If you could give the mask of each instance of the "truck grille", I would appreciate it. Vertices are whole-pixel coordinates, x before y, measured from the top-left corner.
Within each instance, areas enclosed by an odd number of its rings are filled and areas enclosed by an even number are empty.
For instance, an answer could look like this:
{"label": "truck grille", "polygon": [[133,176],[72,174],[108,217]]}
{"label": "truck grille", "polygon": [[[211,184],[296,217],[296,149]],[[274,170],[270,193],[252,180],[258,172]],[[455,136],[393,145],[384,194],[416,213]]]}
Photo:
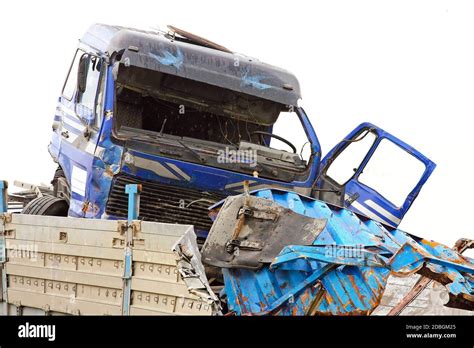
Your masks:
{"label": "truck grille", "polygon": [[147,221],[186,224],[192,225],[199,230],[209,230],[212,224],[211,220],[208,216],[208,207],[226,197],[219,194],[201,191],[193,189],[167,185],[154,182],[141,180],[131,176],[121,174],[115,177],[107,204],[106,209],[106,213],[120,218],[126,218],[128,207],[128,196],[125,192],[125,185],[130,184],[142,184],[142,192],[140,198],[140,206],[139,219]]}

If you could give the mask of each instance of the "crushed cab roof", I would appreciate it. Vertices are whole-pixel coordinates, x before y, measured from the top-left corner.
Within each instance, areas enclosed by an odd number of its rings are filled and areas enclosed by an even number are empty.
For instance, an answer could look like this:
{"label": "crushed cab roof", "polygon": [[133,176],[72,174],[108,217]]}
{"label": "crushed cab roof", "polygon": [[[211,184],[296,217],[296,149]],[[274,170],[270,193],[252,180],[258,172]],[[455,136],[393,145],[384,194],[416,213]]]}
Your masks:
{"label": "crushed cab roof", "polygon": [[121,63],[162,72],[236,91],[287,105],[296,105],[301,96],[299,82],[293,74],[283,69],[267,64],[246,56],[203,46],[196,42],[162,32],[154,32],[116,26],[100,24],[93,24],[80,41],[85,44],[111,57],[119,57]]}

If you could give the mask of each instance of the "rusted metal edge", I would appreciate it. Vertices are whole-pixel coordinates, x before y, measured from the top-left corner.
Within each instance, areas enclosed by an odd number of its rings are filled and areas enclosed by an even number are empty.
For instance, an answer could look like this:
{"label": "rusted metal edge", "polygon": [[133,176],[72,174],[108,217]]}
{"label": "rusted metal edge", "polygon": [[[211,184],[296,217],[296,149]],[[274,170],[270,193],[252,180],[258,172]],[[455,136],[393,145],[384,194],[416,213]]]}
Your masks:
{"label": "rusted metal edge", "polygon": [[[401,301],[388,312],[387,316],[397,316],[401,314],[405,308],[417,298],[421,293],[424,290],[434,281],[426,276],[421,276],[420,278],[409,292],[405,295]],[[455,244],[453,248],[456,251],[461,254],[468,249],[474,248],[474,240],[470,240],[465,238],[460,238]]]}

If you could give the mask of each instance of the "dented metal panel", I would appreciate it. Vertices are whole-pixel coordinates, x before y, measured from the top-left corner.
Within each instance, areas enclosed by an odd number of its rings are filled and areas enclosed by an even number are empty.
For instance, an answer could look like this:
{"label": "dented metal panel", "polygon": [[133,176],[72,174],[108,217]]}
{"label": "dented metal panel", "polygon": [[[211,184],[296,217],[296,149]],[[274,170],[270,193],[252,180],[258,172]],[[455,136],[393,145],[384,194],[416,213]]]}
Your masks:
{"label": "dented metal panel", "polygon": [[[300,215],[269,200],[262,200],[252,196],[242,195],[227,198],[219,218],[213,225],[210,233],[203,247],[204,261],[218,267],[258,269],[264,265],[262,264],[271,262],[285,246],[297,244],[310,245],[324,228],[326,223],[326,219],[316,219]],[[289,225],[292,232],[288,233]]]}
{"label": "dented metal panel", "polygon": [[[228,306],[235,314],[246,315],[277,314],[282,315],[302,315],[306,314],[339,315],[370,314],[380,303],[389,275],[408,276],[416,272],[426,275],[445,285],[451,296],[450,306],[458,306],[472,310],[474,302],[473,282],[474,268],[473,260],[463,256],[440,244],[424,240],[356,214],[346,209],[330,206],[323,202],[291,192],[276,190],[261,190],[253,193],[257,197],[275,202],[296,212],[309,217],[328,220],[325,228],[310,245],[287,245],[273,261],[257,271],[242,269],[223,269]],[[225,213],[223,208],[217,216],[216,224]],[[204,253],[203,260],[207,263],[208,257]],[[291,226],[287,226],[288,232],[292,233]]]}
{"label": "dented metal panel", "polygon": [[[12,311],[11,306],[40,309],[47,313],[54,312],[69,314],[102,315],[120,315],[122,311],[125,233],[127,226],[126,221],[96,220],[12,214],[6,214],[4,223],[7,261],[4,269],[7,286],[4,298],[8,313]],[[188,293],[185,284],[181,281],[176,266],[176,258],[171,249],[176,240],[193,227],[188,225],[162,224],[133,221],[133,250],[130,310],[130,315],[145,314],[211,314],[211,308],[197,297]]]}
{"label": "dented metal panel", "polygon": [[133,245],[133,266],[131,303],[130,314],[135,315],[212,315],[212,306],[208,303],[204,302],[197,296],[189,293],[186,285],[181,278],[177,268],[177,258],[172,249],[176,242],[185,234],[193,230],[193,226],[185,225],[134,221],[137,225]]}
{"label": "dented metal panel", "polygon": [[[413,302],[417,301],[417,297],[427,289],[432,283],[432,279],[428,277],[422,276],[418,280],[413,286],[411,290],[407,292],[405,296],[401,299],[399,303],[393,306],[386,315],[399,315],[403,311]],[[461,254],[468,249],[474,248],[474,240],[470,240],[465,238],[461,238],[455,243],[454,250]]]}
{"label": "dented metal panel", "polygon": [[206,274],[204,266],[202,265],[201,258],[195,234],[193,230],[189,229],[175,244],[172,249],[174,253],[178,256],[178,260],[177,267],[181,278],[186,285],[189,292],[197,296],[212,307],[213,314],[217,314],[220,315],[222,309],[218,298],[210,286]]}
{"label": "dented metal panel", "polygon": [[256,96],[283,104],[292,105],[297,105],[297,100],[301,98],[299,82],[294,75],[280,68],[263,63],[254,58],[222,51],[197,44],[183,41],[161,32],[150,32],[129,28],[100,24],[96,24],[91,26],[80,42],[110,56],[121,52],[121,62],[130,66],[136,66],[198,81],[224,88]]}

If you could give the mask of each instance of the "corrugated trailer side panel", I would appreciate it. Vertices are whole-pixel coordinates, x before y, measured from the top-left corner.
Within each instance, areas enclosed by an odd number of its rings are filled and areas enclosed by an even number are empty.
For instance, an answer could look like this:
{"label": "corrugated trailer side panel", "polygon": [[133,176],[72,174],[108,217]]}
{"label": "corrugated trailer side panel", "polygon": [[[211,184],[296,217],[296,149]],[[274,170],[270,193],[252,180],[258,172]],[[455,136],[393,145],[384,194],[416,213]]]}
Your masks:
{"label": "corrugated trailer side panel", "polygon": [[[101,220],[10,214],[5,214],[3,223],[6,261],[2,277],[6,286],[4,293],[2,314],[46,314],[121,315],[122,309],[125,232],[128,228],[126,221]],[[152,223],[133,221],[132,226],[134,235],[132,269],[132,291],[130,303],[130,314],[205,315],[211,314],[211,308],[188,293],[185,285],[180,278],[176,266],[176,258],[171,249],[176,240],[192,227],[187,225]]]}

